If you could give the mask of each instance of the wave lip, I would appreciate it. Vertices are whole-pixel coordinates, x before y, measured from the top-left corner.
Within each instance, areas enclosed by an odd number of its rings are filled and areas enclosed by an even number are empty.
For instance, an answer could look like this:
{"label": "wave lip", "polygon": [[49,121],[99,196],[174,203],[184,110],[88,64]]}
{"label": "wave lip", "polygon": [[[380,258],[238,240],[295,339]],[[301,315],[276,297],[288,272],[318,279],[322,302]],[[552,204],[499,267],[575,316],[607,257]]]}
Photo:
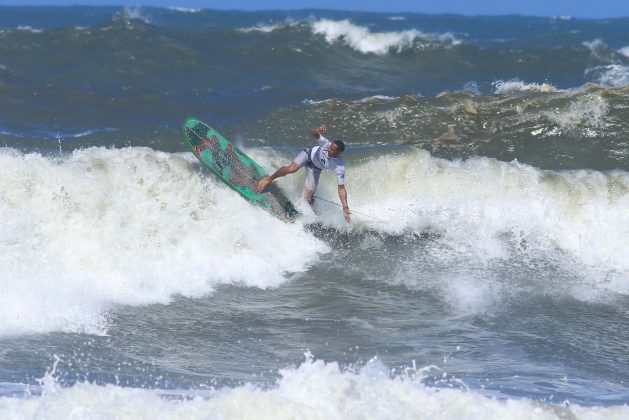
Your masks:
{"label": "wave lip", "polygon": [[329,44],[333,44],[337,42],[342,42],[355,50],[365,54],[374,53],[372,54],[383,55],[392,50],[399,53],[405,50],[410,49],[414,46],[416,41],[420,39],[436,40],[441,42],[456,45],[461,42],[449,33],[436,36],[426,34],[420,31],[414,29],[397,32],[371,32],[367,27],[356,25],[347,20],[336,21],[328,19],[320,19],[312,24],[312,33],[319,35],[323,35]]}

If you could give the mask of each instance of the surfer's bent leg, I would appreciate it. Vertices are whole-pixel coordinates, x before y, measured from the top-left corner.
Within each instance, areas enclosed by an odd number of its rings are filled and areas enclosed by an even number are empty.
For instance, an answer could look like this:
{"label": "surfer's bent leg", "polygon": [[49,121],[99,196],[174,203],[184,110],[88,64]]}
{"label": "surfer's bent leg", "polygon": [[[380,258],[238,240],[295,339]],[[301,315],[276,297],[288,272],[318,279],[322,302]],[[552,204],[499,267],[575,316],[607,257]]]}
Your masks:
{"label": "surfer's bent leg", "polygon": [[306,166],[306,176],[304,188],[304,197],[308,203],[312,206],[314,203],[314,195],[318,185],[321,170],[316,168],[312,166]]}
{"label": "surfer's bent leg", "polygon": [[306,188],[304,188],[304,197],[305,199],[311,207],[314,205],[314,191],[312,191]]}
{"label": "surfer's bent leg", "polygon": [[302,151],[295,158],[289,165],[279,168],[276,172],[269,176],[265,177],[258,182],[259,191],[263,191],[269,185],[277,178],[293,173],[297,171],[302,167],[305,166],[308,160],[308,157],[306,153]]}

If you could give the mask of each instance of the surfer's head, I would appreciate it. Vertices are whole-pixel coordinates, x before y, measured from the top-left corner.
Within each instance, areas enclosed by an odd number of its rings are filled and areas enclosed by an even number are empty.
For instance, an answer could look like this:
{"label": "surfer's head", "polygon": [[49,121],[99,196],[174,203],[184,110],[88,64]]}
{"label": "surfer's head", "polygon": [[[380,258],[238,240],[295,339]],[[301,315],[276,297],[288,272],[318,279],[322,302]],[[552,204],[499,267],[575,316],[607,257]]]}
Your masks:
{"label": "surfer's head", "polygon": [[328,156],[334,158],[340,157],[340,155],[344,152],[345,148],[345,144],[341,141],[339,140],[335,140],[330,146],[328,150]]}

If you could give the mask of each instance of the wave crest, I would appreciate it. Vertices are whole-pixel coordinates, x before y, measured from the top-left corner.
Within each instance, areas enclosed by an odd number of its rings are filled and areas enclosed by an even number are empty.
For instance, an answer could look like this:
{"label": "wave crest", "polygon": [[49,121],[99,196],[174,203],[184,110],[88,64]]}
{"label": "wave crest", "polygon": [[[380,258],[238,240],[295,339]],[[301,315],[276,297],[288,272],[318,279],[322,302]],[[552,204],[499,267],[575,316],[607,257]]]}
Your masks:
{"label": "wave crest", "polygon": [[342,42],[355,50],[365,54],[371,53],[381,55],[388,53],[390,51],[395,51],[399,53],[405,50],[413,48],[418,40],[435,41],[445,44],[457,45],[461,42],[449,33],[437,36],[429,35],[415,29],[396,32],[371,32],[367,27],[356,25],[347,20],[337,21],[326,19],[322,19],[312,23],[312,30],[314,34],[323,35],[328,43],[332,44],[338,42]]}
{"label": "wave crest", "polygon": [[495,94],[509,94],[519,92],[538,92],[542,93],[555,92],[559,91],[558,89],[550,84],[544,83],[526,83],[520,80],[514,79],[507,81],[497,81],[493,83],[495,90]]}

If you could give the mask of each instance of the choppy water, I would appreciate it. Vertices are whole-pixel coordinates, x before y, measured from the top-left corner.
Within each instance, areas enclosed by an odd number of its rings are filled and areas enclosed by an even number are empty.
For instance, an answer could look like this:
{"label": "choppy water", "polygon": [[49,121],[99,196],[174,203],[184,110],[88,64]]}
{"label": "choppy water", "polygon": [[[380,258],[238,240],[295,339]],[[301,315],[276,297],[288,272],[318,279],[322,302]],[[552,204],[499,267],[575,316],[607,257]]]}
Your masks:
{"label": "choppy water", "polygon": [[[560,18],[434,16],[314,11],[256,13],[109,7],[34,8],[4,7],[0,9],[0,352],[0,411],[2,418],[108,418],[112,417],[297,418],[626,418],[629,414],[629,61],[629,19],[587,20]],[[356,212],[349,227],[336,206],[319,200],[316,216],[301,199],[302,175],[277,181],[305,215],[295,224],[286,224],[249,205],[202,168],[181,142],[181,123],[189,114],[201,118],[238,143],[266,169],[278,168],[309,142],[306,129],[325,121],[331,137],[345,140],[349,202]],[[334,176],[323,174],[319,196],[335,200]]]}

